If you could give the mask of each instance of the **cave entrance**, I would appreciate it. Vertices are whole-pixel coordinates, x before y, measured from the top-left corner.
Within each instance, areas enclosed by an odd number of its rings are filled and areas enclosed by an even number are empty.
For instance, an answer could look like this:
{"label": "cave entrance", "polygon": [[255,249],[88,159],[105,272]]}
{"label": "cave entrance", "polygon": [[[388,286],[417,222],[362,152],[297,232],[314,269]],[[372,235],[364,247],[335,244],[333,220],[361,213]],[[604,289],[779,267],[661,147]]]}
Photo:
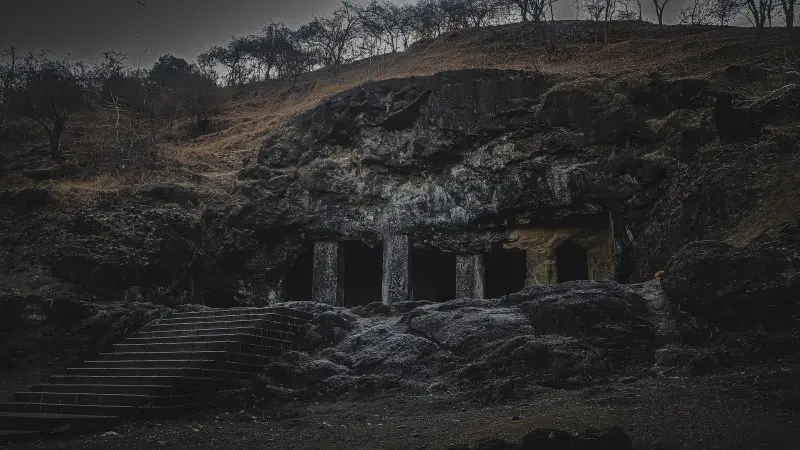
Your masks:
{"label": "cave entrance", "polygon": [[290,268],[286,277],[286,291],[287,301],[312,301],[312,290],[314,265],[313,248],[305,248],[298,256]]}
{"label": "cave entrance", "polygon": [[527,259],[525,250],[497,248],[484,255],[485,287],[485,298],[496,298],[513,293],[517,292],[524,288],[526,284],[527,274]]}
{"label": "cave entrance", "polygon": [[345,242],[341,244],[344,256],[344,306],[349,308],[374,302],[381,302],[382,296],[382,274],[383,254],[381,246],[373,248],[359,242]]}
{"label": "cave entrance", "polygon": [[454,299],[456,295],[456,254],[432,249],[412,249],[411,254],[411,278],[414,300],[425,300],[435,302],[442,302]]}
{"label": "cave entrance", "polygon": [[587,252],[583,247],[574,241],[568,240],[558,246],[555,251],[557,271],[557,283],[579,280],[589,280]]}

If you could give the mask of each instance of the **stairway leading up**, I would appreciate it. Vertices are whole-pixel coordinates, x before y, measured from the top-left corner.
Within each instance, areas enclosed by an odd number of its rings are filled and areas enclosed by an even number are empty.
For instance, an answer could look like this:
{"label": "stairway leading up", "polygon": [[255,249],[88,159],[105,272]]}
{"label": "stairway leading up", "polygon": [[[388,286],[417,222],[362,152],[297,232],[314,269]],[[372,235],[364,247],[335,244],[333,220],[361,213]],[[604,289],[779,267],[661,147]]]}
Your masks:
{"label": "stairway leading up", "polygon": [[66,373],[52,376],[49,383],[32,386],[29,392],[16,392],[13,402],[0,403],[0,437],[10,438],[62,429],[103,429],[125,418],[164,418],[198,410],[202,401],[213,395],[228,382],[249,372],[261,371],[270,358],[294,348],[299,325],[312,318],[308,313],[284,307],[221,309],[176,313],[147,325],[134,335],[115,345],[112,352],[100,354],[80,367],[67,369]]}

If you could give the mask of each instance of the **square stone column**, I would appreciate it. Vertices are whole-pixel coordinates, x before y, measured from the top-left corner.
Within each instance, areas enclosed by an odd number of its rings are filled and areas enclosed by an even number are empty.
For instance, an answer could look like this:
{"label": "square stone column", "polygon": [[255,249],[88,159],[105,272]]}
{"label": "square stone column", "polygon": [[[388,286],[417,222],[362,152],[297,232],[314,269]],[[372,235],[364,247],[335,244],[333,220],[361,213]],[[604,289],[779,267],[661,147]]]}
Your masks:
{"label": "square stone column", "polygon": [[384,238],[383,259],[382,294],[382,300],[384,304],[391,304],[397,302],[407,301],[411,300],[410,265],[410,258],[409,239],[407,235],[397,235]]}
{"label": "square stone column", "polygon": [[344,306],[343,297],[344,267],[343,252],[338,242],[317,242],[314,246],[314,250],[312,296],[313,301],[338,306]]}
{"label": "square stone column", "polygon": [[480,299],[484,298],[484,264],[482,255],[478,254],[474,255],[456,255],[456,298],[461,298]]}

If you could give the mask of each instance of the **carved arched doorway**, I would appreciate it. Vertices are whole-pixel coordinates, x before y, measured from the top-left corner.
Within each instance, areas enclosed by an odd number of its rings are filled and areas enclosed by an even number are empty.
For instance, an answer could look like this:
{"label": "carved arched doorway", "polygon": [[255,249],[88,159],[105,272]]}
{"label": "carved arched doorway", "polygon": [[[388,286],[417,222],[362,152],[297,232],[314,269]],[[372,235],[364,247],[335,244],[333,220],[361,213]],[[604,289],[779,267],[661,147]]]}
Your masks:
{"label": "carved arched doorway", "polygon": [[589,279],[588,261],[586,250],[580,245],[574,241],[568,240],[559,245],[555,251],[557,271],[557,283],[579,280],[585,280]]}

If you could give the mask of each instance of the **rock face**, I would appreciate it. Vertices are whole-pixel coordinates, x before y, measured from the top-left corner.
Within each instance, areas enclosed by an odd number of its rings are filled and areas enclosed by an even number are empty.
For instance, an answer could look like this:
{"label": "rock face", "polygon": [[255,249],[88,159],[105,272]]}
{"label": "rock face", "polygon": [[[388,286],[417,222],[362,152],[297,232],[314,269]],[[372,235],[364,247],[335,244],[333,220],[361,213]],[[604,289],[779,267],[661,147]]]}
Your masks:
{"label": "rock face", "polygon": [[710,321],[735,328],[766,322],[773,324],[789,321],[800,306],[800,258],[792,252],[770,249],[738,249],[719,241],[701,241],[688,244],[671,258],[662,278],[662,285],[670,299],[690,311]]}
{"label": "rock face", "polygon": [[[490,70],[461,70],[429,76],[373,82],[332,96],[268,138],[253,165],[240,172],[239,192],[251,200],[231,218],[237,226],[279,236],[284,249],[268,269],[280,280],[300,249],[319,239],[364,241],[375,245],[388,235],[407,234],[413,246],[466,254],[482,252],[499,244],[514,246],[515,231],[534,229],[589,229],[600,222],[614,240],[607,257],[613,259],[612,279],[641,282],[665,267],[670,255],[692,240],[722,237],[756,209],[780,182],[768,174],[779,163],[798,168],[796,135],[782,132],[769,135],[760,132],[765,124],[786,122],[794,117],[794,109],[767,115],[758,104],[748,111],[734,106],[737,96],[714,88],[709,81],[698,78],[618,80],[599,77],[576,79],[527,72]],[[755,177],[764,183],[741,188]]]}
{"label": "rock face", "polygon": [[305,309],[317,316],[306,333],[304,349],[310,354],[293,353],[274,363],[267,371],[273,379],[287,387],[322,394],[339,394],[388,385],[432,392],[479,391],[489,401],[522,395],[534,386],[573,387],[589,385],[649,364],[654,343],[654,317],[646,299],[636,289],[615,283],[584,281],[564,285],[531,287],[517,294],[494,300],[459,300],[438,304],[420,302],[385,306],[379,312],[372,308],[362,307],[354,311],[314,303],[290,303],[292,307]]}
{"label": "rock face", "polygon": [[[623,282],[651,280],[685,244],[697,240],[730,238],[778,249],[798,246],[798,223],[792,214],[800,164],[798,133],[792,130],[799,110],[790,106],[797,90],[779,91],[774,98],[742,108],[741,98],[704,79],[690,77],[666,80],[656,75],[633,79],[486,69],[445,72],[429,76],[378,81],[335,94],[269,135],[255,159],[240,172],[235,195],[215,196],[189,186],[161,183],[104,195],[93,205],[73,204],[43,187],[0,192],[0,269],[4,275],[39,271],[82,287],[95,300],[152,302],[167,305],[195,303],[217,306],[262,304],[296,298],[286,294],[292,267],[319,241],[357,241],[377,248],[391,236],[407,236],[412,250],[434,250],[465,258],[508,246],[527,251],[527,284],[560,281],[551,260],[530,257],[569,238],[586,247],[590,278]],[[773,212],[788,211],[785,218],[772,224]],[[311,283],[301,277],[296,285]]]}
{"label": "rock face", "polygon": [[109,303],[91,302],[93,296],[77,285],[60,282],[54,282],[43,286],[30,295],[24,295],[9,289],[0,289],[0,370],[8,370],[25,361],[35,365],[72,364],[106,349],[109,345],[134,332],[146,323],[165,316],[174,310],[164,306],[135,302],[121,302]]}
{"label": "rock face", "polygon": [[[596,83],[587,91],[538,74],[509,71],[475,70],[443,73],[436,76],[378,82],[335,95],[315,109],[301,115],[292,126],[266,142],[259,155],[257,165],[242,172],[240,189],[254,201],[237,219],[243,224],[260,229],[299,227],[311,235],[348,236],[366,240],[390,233],[411,234],[413,242],[428,241],[443,249],[455,251],[481,250],[503,239],[508,229],[492,227],[491,223],[521,214],[548,221],[555,210],[576,209],[591,215],[613,209],[615,216],[627,209],[626,200],[660,177],[660,163],[613,154],[608,144],[652,139],[642,128],[644,116],[632,110],[618,130],[605,125],[611,118],[602,110],[610,95]],[[593,145],[595,157],[585,157],[579,150]],[[630,208],[642,207],[638,198]]]}

